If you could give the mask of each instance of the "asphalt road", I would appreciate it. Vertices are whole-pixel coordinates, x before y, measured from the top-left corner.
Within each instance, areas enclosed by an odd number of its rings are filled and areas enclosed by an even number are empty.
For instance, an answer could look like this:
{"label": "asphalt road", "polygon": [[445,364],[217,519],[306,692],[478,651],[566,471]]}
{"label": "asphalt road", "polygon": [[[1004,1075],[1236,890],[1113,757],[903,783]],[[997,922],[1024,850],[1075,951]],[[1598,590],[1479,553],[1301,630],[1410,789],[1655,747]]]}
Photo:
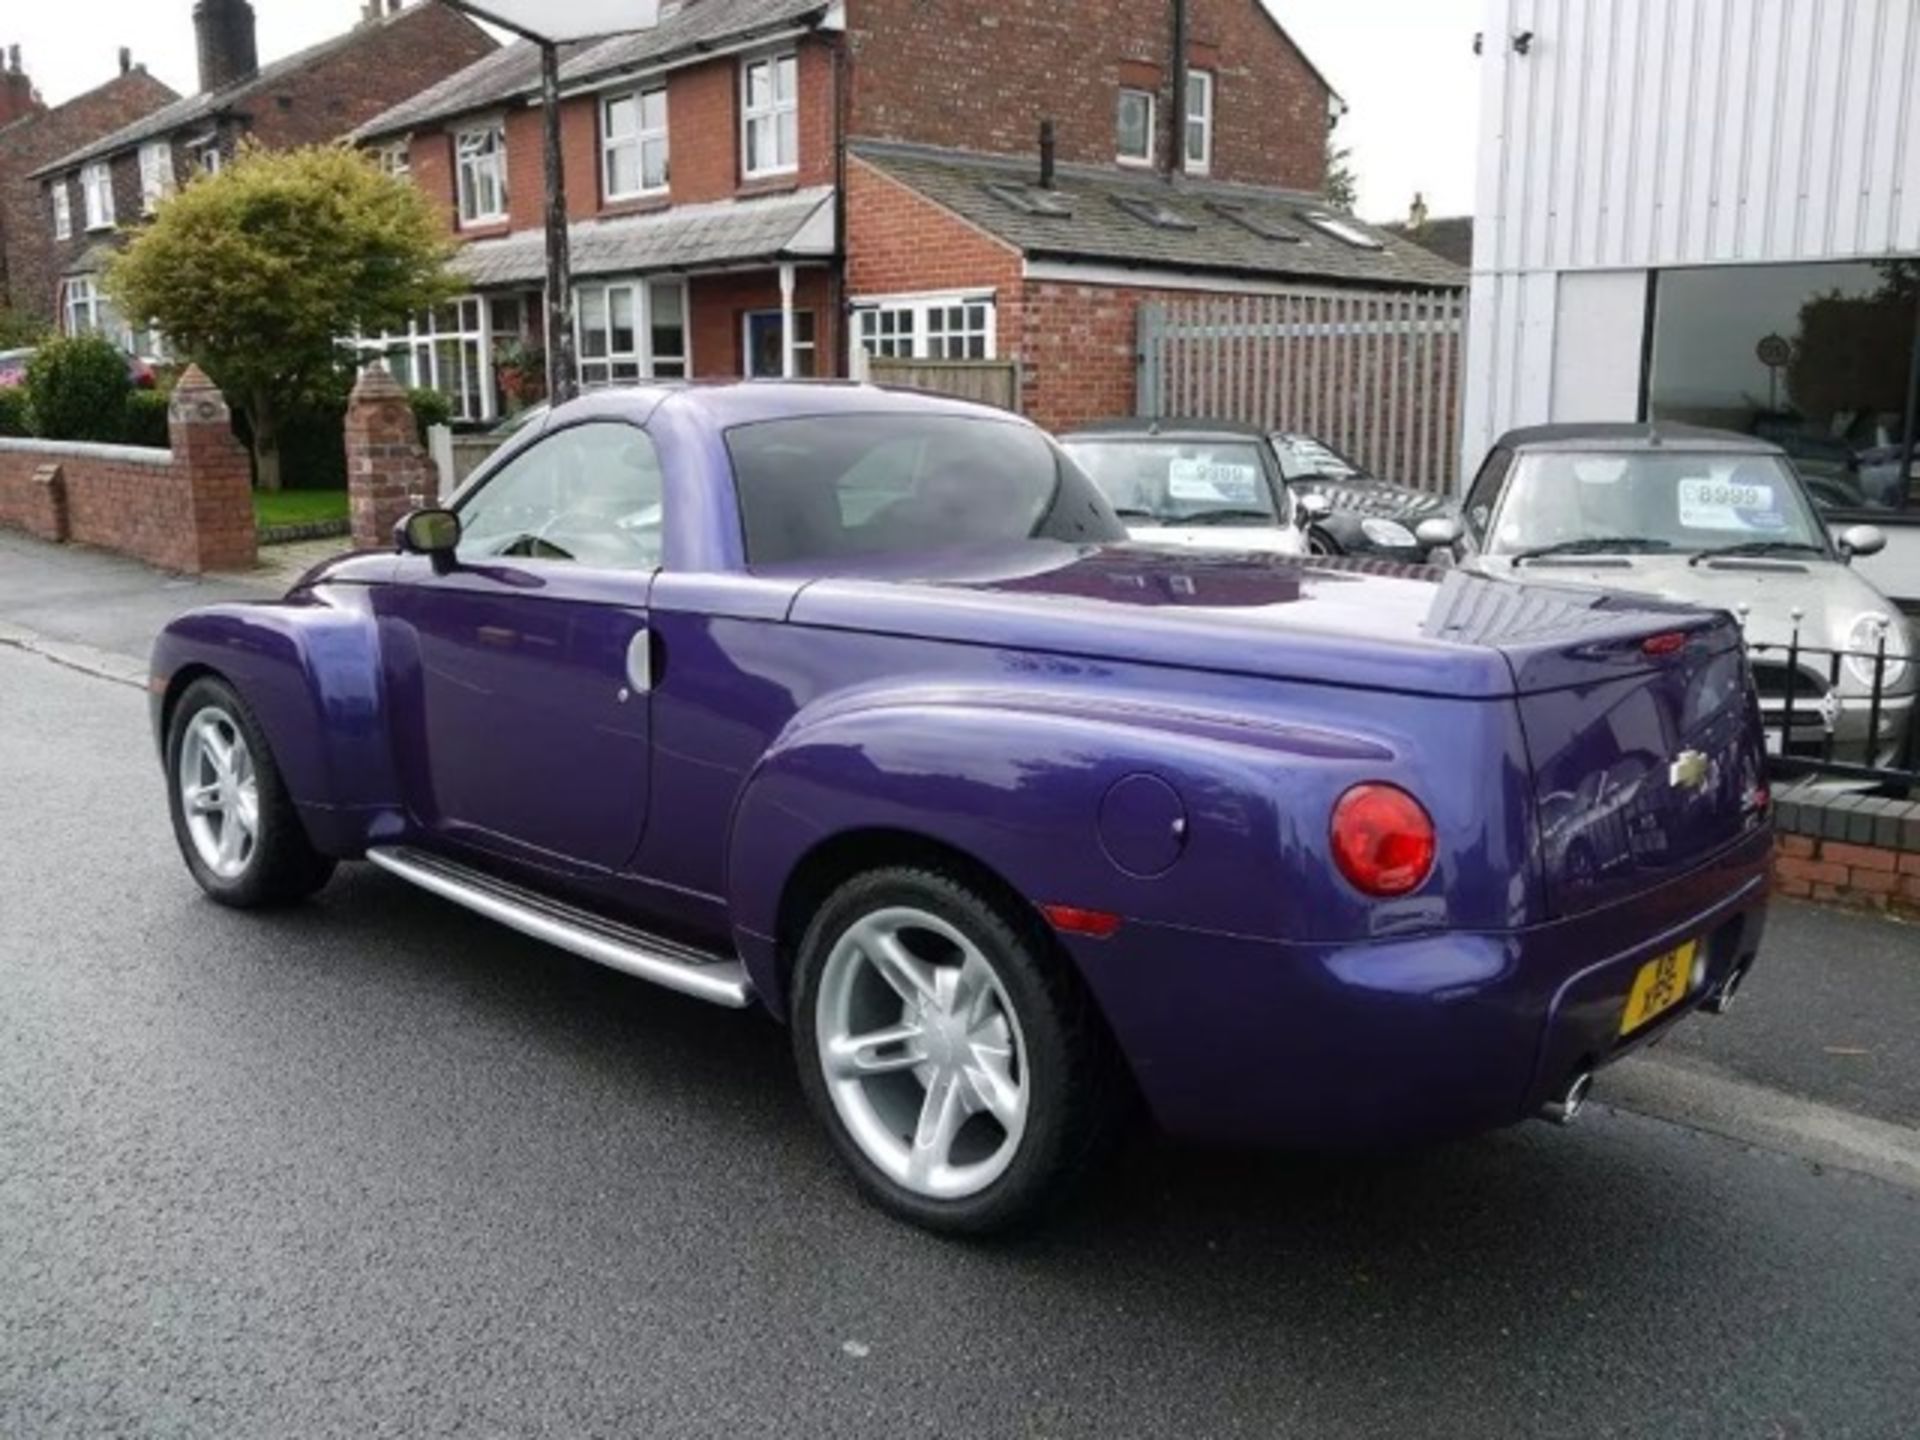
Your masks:
{"label": "asphalt road", "polygon": [[[1083,1203],[1043,1233],[997,1247],[941,1243],[863,1207],[803,1112],[780,1031],[766,1021],[706,1009],[526,943],[361,866],[344,872],[314,905],[272,919],[234,915],[201,900],[173,853],[139,691],[0,644],[0,1435],[935,1435],[1912,1437],[1920,1424],[1920,1188],[1605,1105],[1569,1132],[1536,1125],[1431,1153],[1362,1162],[1198,1154],[1141,1138]],[[1725,1087],[1774,1086],[1886,1121],[1912,1123],[1914,932],[1785,911],[1739,1040],[1739,1016],[1669,1047]],[[1826,948],[1894,990],[1863,1006],[1837,979],[1819,1001],[1795,994]],[[1688,1071],[1640,1067],[1635,1094],[1686,1083]]]}

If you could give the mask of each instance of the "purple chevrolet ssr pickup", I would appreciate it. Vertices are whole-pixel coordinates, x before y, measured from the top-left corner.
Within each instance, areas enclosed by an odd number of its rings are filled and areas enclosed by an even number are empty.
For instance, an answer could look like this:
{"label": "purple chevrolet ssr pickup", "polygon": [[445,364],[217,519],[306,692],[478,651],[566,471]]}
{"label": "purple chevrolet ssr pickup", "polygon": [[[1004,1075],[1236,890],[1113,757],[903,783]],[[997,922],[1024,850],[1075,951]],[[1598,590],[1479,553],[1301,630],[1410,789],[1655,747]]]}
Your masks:
{"label": "purple chevrolet ssr pickup", "polygon": [[449,502],[401,521],[394,550],[322,565],[277,603],[215,606],[180,618],[157,643],[151,684],[174,827],[190,872],[215,900],[241,908],[297,902],[357,859],[540,941],[707,1002],[763,1009],[790,1027],[804,1091],[851,1171],[891,1211],[933,1229],[979,1233],[1020,1220],[1066,1189],[1138,1097],[1167,1131],[1210,1141],[1310,1147],[1412,1144],[1578,1110],[1593,1072],[1699,1009],[1724,1010],[1757,954],[1765,924],[1771,813],[1756,700],[1736,627],[1727,616],[1588,591],[1383,564],[1165,550],[1129,543],[1121,520],[1051,439],[1028,423],[963,403],[847,385],[756,384],[610,391],[565,406],[509,444]]}

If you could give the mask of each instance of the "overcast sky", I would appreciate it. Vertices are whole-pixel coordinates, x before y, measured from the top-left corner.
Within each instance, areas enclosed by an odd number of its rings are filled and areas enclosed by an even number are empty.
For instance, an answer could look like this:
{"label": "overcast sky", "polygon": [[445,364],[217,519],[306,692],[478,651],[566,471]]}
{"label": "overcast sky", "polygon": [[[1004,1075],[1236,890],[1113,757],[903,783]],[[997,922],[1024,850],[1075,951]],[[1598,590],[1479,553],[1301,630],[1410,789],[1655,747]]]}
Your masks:
{"label": "overcast sky", "polygon": [[[1269,0],[1277,16],[1352,107],[1337,134],[1350,147],[1361,186],[1361,214],[1376,221],[1403,217],[1416,190],[1424,191],[1434,214],[1463,213],[1472,209],[1478,70],[1470,45],[1482,11],[1480,0]],[[0,12],[0,44],[21,44],[26,65],[48,100],[56,104],[111,77],[123,44],[156,75],[185,94],[196,87],[190,0],[7,0]],[[361,11],[359,0],[256,0],[262,59],[272,59],[350,26]]]}

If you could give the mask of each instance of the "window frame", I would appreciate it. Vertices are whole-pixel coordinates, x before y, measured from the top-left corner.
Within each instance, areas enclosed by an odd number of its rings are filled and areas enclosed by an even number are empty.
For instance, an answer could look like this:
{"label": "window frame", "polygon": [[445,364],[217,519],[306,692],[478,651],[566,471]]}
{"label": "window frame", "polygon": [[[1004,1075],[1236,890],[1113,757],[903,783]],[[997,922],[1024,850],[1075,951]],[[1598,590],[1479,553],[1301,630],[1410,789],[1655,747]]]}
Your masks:
{"label": "window frame", "polygon": [[[665,81],[602,96],[599,104],[600,160],[602,196],[606,202],[624,202],[667,195],[671,188],[670,99]],[[614,156],[623,147],[633,150],[637,188],[623,191],[615,188]],[[610,117],[614,106],[623,102],[632,103],[635,129],[630,135],[614,136]],[[661,183],[650,186],[646,183],[648,146],[657,143],[661,149]],[[660,98],[660,121],[658,127],[648,127],[646,116],[647,100],[656,95]]]}
{"label": "window frame", "polygon": [[[1124,166],[1151,168],[1155,163],[1157,145],[1158,95],[1154,90],[1134,86],[1122,85],[1117,90],[1115,116],[1115,144],[1116,162]],[[1142,99],[1146,102],[1146,116],[1144,129],[1145,149],[1142,154],[1129,154],[1124,148],[1124,128],[1121,122],[1123,110],[1130,96]]]}
{"label": "window frame", "polygon": [[[800,141],[799,110],[800,92],[799,53],[797,48],[785,48],[743,57],[739,65],[740,153],[741,174],[747,181],[796,174],[800,167]],[[774,163],[754,166],[752,137],[755,124],[770,124],[776,142]],[[768,73],[768,102],[756,108],[752,99],[754,71],[765,67]],[[791,115],[793,152],[790,158],[778,158],[786,128],[782,122]],[[792,91],[784,100],[780,94],[779,81],[782,65],[792,65]]]}
{"label": "window frame", "polygon": [[69,177],[62,176],[51,185],[53,213],[53,233],[55,241],[67,241],[72,239],[74,233],[72,200]]}
{"label": "window frame", "polygon": [[[591,281],[576,287],[574,314],[576,361],[582,390],[691,378],[692,371],[692,337],[690,296],[685,278],[639,275]],[[657,292],[669,289],[677,291],[680,303],[681,354],[664,356],[654,347]],[[626,292],[632,298],[633,349],[614,350],[612,311],[615,292]],[[587,344],[590,321],[596,311],[603,318],[608,344],[604,354],[591,354]],[[661,364],[677,368],[678,373],[660,374]],[[633,374],[618,373],[629,368]]]}
{"label": "window frame", "polygon": [[80,177],[85,213],[86,228],[89,233],[114,229],[117,221],[114,199],[111,163],[105,159],[86,164],[81,168]]}
{"label": "window frame", "polygon": [[[125,347],[125,327],[94,274],[66,276],[62,281],[61,314],[64,334],[71,338],[86,335],[97,335]],[[83,328],[75,318],[81,312],[87,317]]]}
{"label": "window frame", "polygon": [[[505,121],[496,118],[462,127],[453,133],[456,204],[456,213],[463,228],[504,223],[510,218],[510,202]],[[496,209],[480,210],[481,168],[483,164],[490,171]],[[470,141],[487,148],[469,150]]]}
{"label": "window frame", "polygon": [[177,184],[172,143],[166,140],[144,142],[139,149],[139,165],[143,215],[153,215],[161,203],[175,192]]}
{"label": "window frame", "polygon": [[[536,439],[511,451],[502,462],[475,476],[476,483],[464,487],[448,501],[451,509],[461,518],[463,533],[471,510],[497,483],[542,451],[565,442],[577,444],[583,431],[619,429],[640,436],[654,454],[656,473],[660,474],[661,554],[650,568],[607,565],[552,557],[511,557],[514,566],[560,567],[563,573],[594,571],[610,574],[638,576],[658,575],[665,567],[667,488],[658,442],[646,426],[619,416],[589,416],[566,425],[540,433]],[[476,557],[461,557],[469,562]]]}
{"label": "window frame", "polygon": [[[855,297],[850,303],[854,350],[870,358],[961,360],[987,364],[998,359],[998,305],[996,292],[957,291]],[[959,330],[945,328],[944,313],[957,308],[967,310],[979,307],[984,311],[979,327],[966,322]],[[951,354],[955,338],[964,343],[977,334],[982,340],[982,355]],[[880,316],[907,317],[910,322],[904,333],[896,318],[891,335],[878,333],[885,327]],[[937,328],[932,321],[936,314],[943,316],[943,324]],[[903,353],[898,347],[903,339],[907,347]]]}
{"label": "window frame", "polygon": [[396,179],[411,177],[410,140],[403,139],[374,147],[374,160],[383,174]]}
{"label": "window frame", "polygon": [[[792,313],[796,322],[796,333],[793,347],[796,361],[794,378],[808,379],[819,378],[819,343],[820,326],[817,312],[810,306],[795,306]],[[754,372],[753,331],[755,321],[772,320],[784,324],[785,312],[777,307],[765,307],[744,312],[742,316],[742,370],[748,379],[780,379],[785,377],[777,371],[767,376]],[[802,353],[813,356],[813,369],[805,369],[798,362]],[[806,338],[801,338],[799,323],[803,319],[809,323],[812,333]],[[784,355],[784,332],[782,342]]]}
{"label": "window frame", "polygon": [[[1212,172],[1217,84],[1214,72],[1202,69],[1193,69],[1188,72],[1189,91],[1186,112],[1186,132],[1182,139],[1186,171],[1191,174],[1207,175]],[[1198,125],[1201,144],[1199,154],[1194,153],[1195,126]],[[1203,103],[1196,104],[1195,87],[1204,95]]]}

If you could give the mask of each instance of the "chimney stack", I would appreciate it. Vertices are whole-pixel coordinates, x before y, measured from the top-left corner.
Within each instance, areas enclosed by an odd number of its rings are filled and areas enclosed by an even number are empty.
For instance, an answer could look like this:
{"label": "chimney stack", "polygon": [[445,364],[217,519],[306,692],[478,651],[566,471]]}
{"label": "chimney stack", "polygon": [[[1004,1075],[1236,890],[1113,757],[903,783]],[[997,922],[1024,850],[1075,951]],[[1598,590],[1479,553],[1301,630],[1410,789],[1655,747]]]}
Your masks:
{"label": "chimney stack", "polygon": [[197,44],[200,87],[203,93],[216,91],[252,77],[259,69],[255,15],[249,0],[197,0],[193,13]]}
{"label": "chimney stack", "polygon": [[1053,118],[1047,118],[1042,121],[1040,132],[1040,160],[1039,187],[1048,190],[1055,188],[1057,151],[1056,128]]}
{"label": "chimney stack", "polygon": [[44,107],[22,65],[20,48],[17,44],[10,47],[7,57],[8,64],[0,74],[0,125],[4,125],[39,111]]}
{"label": "chimney stack", "polygon": [[119,58],[120,72],[123,76],[131,73],[133,65],[131,48],[122,46],[119,52]]}

